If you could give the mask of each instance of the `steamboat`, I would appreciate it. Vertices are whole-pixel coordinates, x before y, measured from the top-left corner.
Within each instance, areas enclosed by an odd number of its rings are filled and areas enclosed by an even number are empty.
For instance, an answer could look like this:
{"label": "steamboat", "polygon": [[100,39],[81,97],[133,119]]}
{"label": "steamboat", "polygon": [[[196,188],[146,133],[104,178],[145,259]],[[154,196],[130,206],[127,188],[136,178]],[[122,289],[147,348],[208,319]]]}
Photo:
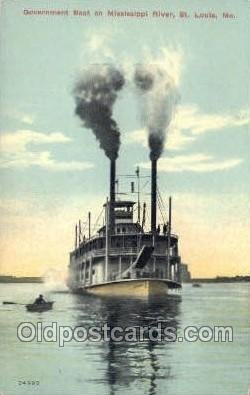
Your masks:
{"label": "steamboat", "polygon": [[[88,214],[89,220],[89,227],[88,236],[80,237],[80,226],[76,226],[75,247],[70,253],[68,280],[68,286],[73,292],[88,293],[101,296],[146,298],[162,296],[167,294],[168,290],[181,288],[181,260],[178,250],[178,236],[172,233],[172,202],[170,197],[169,200],[167,220],[161,226],[157,224],[158,198],[157,175],[157,160],[151,158],[151,175],[150,179],[151,187],[151,218],[150,229],[145,229],[145,202],[143,206],[142,221],[139,214],[135,220],[135,206],[140,214],[140,202],[119,199],[116,189],[116,160],[110,160],[110,193],[104,205],[105,215],[105,222],[93,236],[90,229],[90,213]],[[139,168],[136,173],[139,178]]]}

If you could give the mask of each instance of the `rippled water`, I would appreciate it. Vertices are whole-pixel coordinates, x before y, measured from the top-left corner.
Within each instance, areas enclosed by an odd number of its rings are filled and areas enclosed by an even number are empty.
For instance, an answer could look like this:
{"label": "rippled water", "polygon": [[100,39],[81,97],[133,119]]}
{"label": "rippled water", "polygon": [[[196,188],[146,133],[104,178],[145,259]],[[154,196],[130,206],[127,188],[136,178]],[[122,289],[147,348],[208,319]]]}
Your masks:
{"label": "rippled water", "polygon": [[[164,300],[160,300],[149,303],[137,300],[105,300],[94,297],[74,295],[67,292],[51,292],[42,284],[0,284],[0,329],[1,333],[0,360],[0,392],[7,395],[18,394],[36,394],[40,395],[63,394],[126,394],[213,395],[242,395],[247,394],[250,387],[250,340],[249,336],[250,318],[250,284],[244,284],[205,284],[200,288],[193,288],[189,285],[185,285],[181,293],[167,296]],[[147,340],[118,343],[113,341],[89,342],[78,343],[74,341],[66,343],[64,347],[59,347],[58,343],[33,342],[27,343],[20,342],[17,338],[17,327],[20,322],[42,322],[44,326],[56,321],[58,325],[82,326],[99,325],[106,323],[111,326],[123,326],[154,325],[160,322],[164,325],[177,328],[180,333],[187,326],[210,326],[219,325],[232,326],[234,331],[234,340],[230,343],[200,342],[168,342]],[[54,310],[42,313],[28,313],[23,305],[3,305],[2,300],[10,300],[25,303],[29,302],[41,292],[51,300],[55,301]],[[40,382],[33,385],[27,382],[32,380]]]}

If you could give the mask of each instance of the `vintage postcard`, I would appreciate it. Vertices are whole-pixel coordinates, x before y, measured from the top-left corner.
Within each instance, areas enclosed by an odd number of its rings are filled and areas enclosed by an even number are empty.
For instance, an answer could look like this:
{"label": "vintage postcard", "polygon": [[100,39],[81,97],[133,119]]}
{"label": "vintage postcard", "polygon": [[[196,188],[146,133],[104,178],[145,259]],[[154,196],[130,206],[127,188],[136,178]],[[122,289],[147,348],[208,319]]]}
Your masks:
{"label": "vintage postcard", "polygon": [[246,0],[199,1],[101,0],[45,1],[39,0],[2,0],[0,33],[1,123],[0,152],[1,194],[0,307],[0,395],[89,395],[104,394],[139,395],[250,395],[249,367],[250,255],[250,182],[249,19],[250,2]]}

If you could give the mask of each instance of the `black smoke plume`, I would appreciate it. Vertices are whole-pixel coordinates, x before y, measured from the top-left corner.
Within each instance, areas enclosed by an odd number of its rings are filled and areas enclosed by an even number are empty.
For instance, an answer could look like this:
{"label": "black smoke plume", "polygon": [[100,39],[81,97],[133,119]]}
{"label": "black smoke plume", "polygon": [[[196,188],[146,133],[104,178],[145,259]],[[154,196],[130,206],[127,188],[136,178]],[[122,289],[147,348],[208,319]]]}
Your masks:
{"label": "black smoke plume", "polygon": [[116,122],[112,117],[113,110],[113,106],[117,98],[119,91],[123,88],[125,81],[123,74],[117,69],[110,65],[95,65],[83,73],[75,85],[74,94],[76,105],[75,113],[80,117],[85,127],[91,129],[100,143],[100,146],[104,151],[107,157],[112,160],[117,159],[120,145],[120,134],[118,126]]}
{"label": "black smoke plume", "polygon": [[137,65],[134,76],[134,81],[138,92],[142,100],[142,119],[148,131],[148,142],[150,150],[150,159],[158,159],[161,155],[165,144],[168,128],[171,121],[177,100],[177,90],[173,79],[169,75],[164,67],[159,64],[151,64],[147,65]]}

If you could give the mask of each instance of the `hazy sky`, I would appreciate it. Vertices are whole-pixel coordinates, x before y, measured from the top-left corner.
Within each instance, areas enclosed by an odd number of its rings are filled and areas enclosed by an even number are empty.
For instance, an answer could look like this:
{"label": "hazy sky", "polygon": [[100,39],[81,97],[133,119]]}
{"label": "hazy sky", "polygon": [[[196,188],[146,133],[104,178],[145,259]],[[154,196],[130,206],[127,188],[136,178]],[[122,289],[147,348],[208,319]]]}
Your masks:
{"label": "hazy sky", "polygon": [[[180,234],[180,249],[183,261],[188,263],[194,276],[250,274],[249,263],[249,196],[250,188],[249,127],[250,115],[249,92],[249,1],[220,1],[188,1],[184,2],[142,1],[123,1],[119,8],[117,1],[53,1],[53,6],[39,1],[6,1],[2,4],[1,27],[1,60],[0,64],[1,86],[1,252],[0,273],[24,275],[41,275],[55,270],[58,275],[66,270],[69,250],[73,247],[74,224],[79,218],[84,219],[89,209],[97,216],[108,192],[108,161],[91,131],[83,128],[80,121],[74,114],[73,85],[81,70],[94,63],[111,63],[124,69],[127,83],[115,105],[114,116],[120,127],[122,144],[117,165],[119,174],[133,173],[136,165],[140,163],[142,174],[148,174],[148,161],[147,134],[142,125],[138,103],[131,77],[136,63],[159,62],[165,66],[178,87],[178,104],[168,132],[168,138],[163,156],[159,163],[159,181],[164,200],[171,194],[174,200],[173,224],[175,233]],[[105,17],[107,9],[134,11],[157,10],[172,12],[187,11],[191,17],[187,20],[159,18]],[[23,16],[23,9],[53,9],[69,10],[70,16]],[[217,20],[194,19],[193,13],[213,11],[218,14]],[[73,9],[90,10],[92,17],[73,17]],[[230,20],[221,18],[222,12],[233,12],[237,18]],[[94,17],[94,10],[103,10],[104,17]]]}

